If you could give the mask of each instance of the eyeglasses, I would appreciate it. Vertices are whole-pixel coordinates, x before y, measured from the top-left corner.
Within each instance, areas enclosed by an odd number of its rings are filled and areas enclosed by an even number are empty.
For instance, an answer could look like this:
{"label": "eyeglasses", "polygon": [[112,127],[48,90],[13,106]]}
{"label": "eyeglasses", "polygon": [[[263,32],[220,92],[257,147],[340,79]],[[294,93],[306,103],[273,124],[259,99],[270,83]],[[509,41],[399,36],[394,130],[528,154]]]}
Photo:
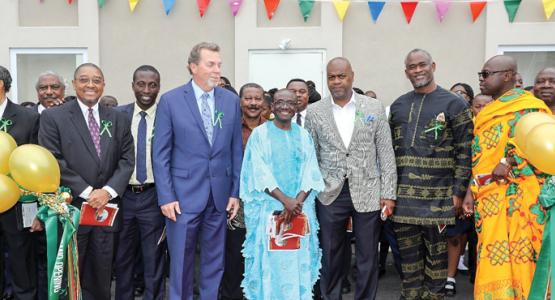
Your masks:
{"label": "eyeglasses", "polygon": [[491,75],[498,73],[511,71],[513,70],[508,70],[490,71],[486,70],[477,73],[479,78],[481,78],[485,79],[489,77]]}
{"label": "eyeglasses", "polygon": [[98,86],[102,84],[104,82],[103,79],[99,78],[91,78],[91,79],[84,77],[80,77],[82,78],[78,78],[77,80],[80,84],[85,85],[91,83],[96,86]]}

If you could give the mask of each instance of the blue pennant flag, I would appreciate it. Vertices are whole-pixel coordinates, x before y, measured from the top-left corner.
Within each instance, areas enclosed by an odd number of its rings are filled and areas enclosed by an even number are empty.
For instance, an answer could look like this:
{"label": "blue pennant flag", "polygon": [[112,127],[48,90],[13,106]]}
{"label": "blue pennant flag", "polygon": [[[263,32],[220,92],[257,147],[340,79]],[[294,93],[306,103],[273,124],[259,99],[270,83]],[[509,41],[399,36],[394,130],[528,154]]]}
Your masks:
{"label": "blue pennant flag", "polygon": [[169,15],[173,7],[175,0],[163,0],[164,7],[165,9],[166,15]]}
{"label": "blue pennant flag", "polygon": [[385,2],[369,1],[368,0],[368,4],[371,14],[372,18],[374,23],[376,23],[378,18],[382,11],[385,4]]}

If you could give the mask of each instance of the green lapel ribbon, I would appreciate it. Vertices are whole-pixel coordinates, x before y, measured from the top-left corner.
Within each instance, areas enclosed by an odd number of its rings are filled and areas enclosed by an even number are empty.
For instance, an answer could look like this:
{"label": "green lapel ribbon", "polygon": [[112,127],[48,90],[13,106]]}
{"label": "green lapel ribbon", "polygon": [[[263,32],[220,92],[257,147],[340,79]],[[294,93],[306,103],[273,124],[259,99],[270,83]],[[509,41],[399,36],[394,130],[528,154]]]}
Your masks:
{"label": "green lapel ribbon", "polygon": [[224,116],[224,114],[225,113],[216,111],[215,115],[215,119],[213,125],[214,126],[218,125],[218,126],[221,130],[222,126],[222,120]]}
{"label": "green lapel ribbon", "polygon": [[355,117],[355,124],[358,119],[364,126],[364,121],[365,117],[363,113],[361,111],[357,111]]}
{"label": "green lapel ribbon", "polygon": [[112,137],[110,130],[110,129],[112,126],[113,125],[111,121],[107,120],[101,120],[102,130],[101,128],[100,136],[101,136],[105,133],[103,132],[107,132],[108,135],[111,139]]}
{"label": "green lapel ribbon", "polygon": [[552,269],[552,266],[555,261],[555,238],[551,236],[555,233],[555,221],[552,220],[552,209],[554,209],[555,201],[555,176],[552,176],[547,179],[542,188],[539,198],[540,203],[547,211],[547,222],[544,228],[544,231],[541,250],[536,264],[536,268],[528,300],[534,300],[547,299],[548,291],[551,290],[551,300],[555,300],[554,290],[550,287],[555,280],[555,273]]}
{"label": "green lapel ribbon", "polygon": [[9,119],[1,118],[0,119],[0,131],[8,132],[8,127],[13,125],[13,121]]}
{"label": "green lapel ribbon", "polygon": [[438,136],[438,132],[441,130],[443,130],[445,126],[442,124],[435,124],[434,126],[424,131],[426,133],[432,131],[434,132],[434,139],[437,140]]}

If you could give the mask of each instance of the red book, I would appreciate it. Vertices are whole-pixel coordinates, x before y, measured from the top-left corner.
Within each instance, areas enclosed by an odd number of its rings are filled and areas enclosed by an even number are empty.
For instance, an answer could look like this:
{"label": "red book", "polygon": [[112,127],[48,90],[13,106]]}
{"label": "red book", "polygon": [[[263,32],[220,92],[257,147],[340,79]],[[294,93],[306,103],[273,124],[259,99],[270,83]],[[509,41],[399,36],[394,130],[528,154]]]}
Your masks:
{"label": "red book", "polygon": [[113,225],[114,221],[119,209],[117,204],[107,204],[102,210],[98,210],[90,206],[88,202],[83,202],[81,207],[81,211],[79,224],[89,226],[106,226],[110,227]]}
{"label": "red book", "polygon": [[294,216],[289,224],[285,224],[283,218],[279,215],[274,213],[270,217],[270,223],[268,235],[269,237],[269,251],[290,250],[296,250],[300,248],[300,239],[310,232],[308,218],[302,213],[296,216]]}

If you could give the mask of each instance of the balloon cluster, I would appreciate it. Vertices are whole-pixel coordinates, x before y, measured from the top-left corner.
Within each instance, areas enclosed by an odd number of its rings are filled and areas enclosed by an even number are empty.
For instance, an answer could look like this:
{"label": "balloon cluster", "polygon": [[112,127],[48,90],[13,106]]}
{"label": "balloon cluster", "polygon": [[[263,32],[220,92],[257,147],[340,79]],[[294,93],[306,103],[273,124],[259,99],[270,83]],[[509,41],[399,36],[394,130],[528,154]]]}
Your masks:
{"label": "balloon cluster", "polygon": [[36,145],[28,144],[17,147],[15,140],[8,134],[0,131],[0,213],[8,210],[14,206],[22,195],[22,190],[27,192],[40,194],[45,193],[53,193],[57,191],[60,183],[60,171],[58,163],[54,156],[46,148]]}
{"label": "balloon cluster", "polygon": [[528,162],[538,169],[546,174],[555,175],[555,116],[540,112],[533,112],[525,115],[519,120],[515,129],[515,141],[517,145],[524,154]]}

